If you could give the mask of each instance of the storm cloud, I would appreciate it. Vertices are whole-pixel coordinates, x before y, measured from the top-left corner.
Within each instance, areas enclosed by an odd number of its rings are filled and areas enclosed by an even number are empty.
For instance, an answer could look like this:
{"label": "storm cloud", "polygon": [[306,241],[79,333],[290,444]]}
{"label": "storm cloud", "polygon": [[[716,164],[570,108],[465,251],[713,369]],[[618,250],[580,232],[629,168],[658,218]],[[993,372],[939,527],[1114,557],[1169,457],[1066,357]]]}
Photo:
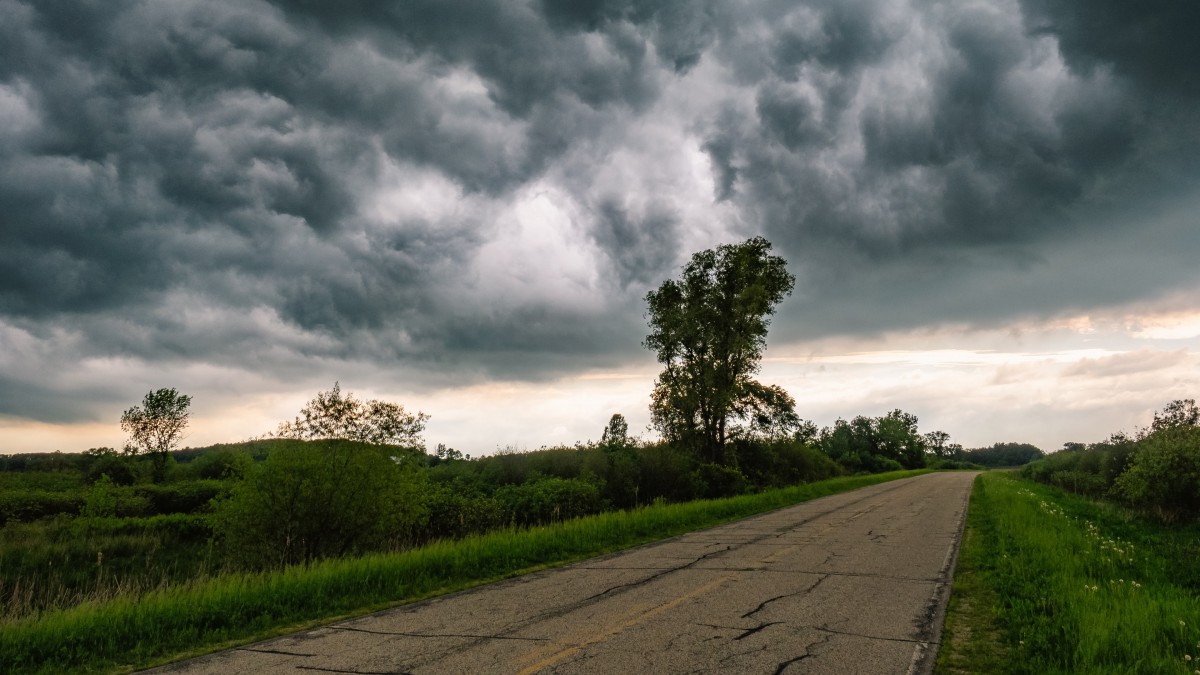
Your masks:
{"label": "storm cloud", "polygon": [[[343,367],[429,390],[492,379],[533,380],[645,358],[642,297],[698,249],[764,233],[799,277],[796,295],[781,308],[772,339],[798,340],[960,323],[988,325],[1152,298],[1195,286],[1200,164],[1199,45],[1188,32],[1200,19],[1192,3],[1097,3],[851,1],[621,2],[605,0],[350,2],[0,1],[0,416],[56,422],[96,418],[102,399],[138,395],[155,370],[224,369],[256,387],[306,374],[332,381]],[[143,376],[105,379],[115,361],[137,365]],[[85,362],[96,371],[86,382],[77,372]]]}

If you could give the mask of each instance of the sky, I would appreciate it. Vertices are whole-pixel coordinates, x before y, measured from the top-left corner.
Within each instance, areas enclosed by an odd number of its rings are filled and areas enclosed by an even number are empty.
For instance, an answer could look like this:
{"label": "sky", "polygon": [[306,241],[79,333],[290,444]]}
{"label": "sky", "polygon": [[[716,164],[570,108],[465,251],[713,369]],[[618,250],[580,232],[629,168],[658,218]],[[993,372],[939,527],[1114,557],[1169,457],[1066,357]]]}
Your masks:
{"label": "sky", "polygon": [[902,408],[968,448],[1015,440],[1051,450],[1148,425],[1153,411],[1200,388],[1200,40],[1200,4],[1175,0],[799,0],[411,0],[396,3],[235,0],[0,0],[0,453],[121,447],[120,415],[150,390],[170,386],[194,397],[186,446],[239,441],[269,432],[334,382],[359,397],[395,401],[432,415],[424,438],[475,454],[597,439],[610,415],[621,412],[645,438],[657,362],[645,348],[645,297],[699,250],[765,235],[798,281],[773,318],[760,380],[787,388],[801,416],[819,424]]}

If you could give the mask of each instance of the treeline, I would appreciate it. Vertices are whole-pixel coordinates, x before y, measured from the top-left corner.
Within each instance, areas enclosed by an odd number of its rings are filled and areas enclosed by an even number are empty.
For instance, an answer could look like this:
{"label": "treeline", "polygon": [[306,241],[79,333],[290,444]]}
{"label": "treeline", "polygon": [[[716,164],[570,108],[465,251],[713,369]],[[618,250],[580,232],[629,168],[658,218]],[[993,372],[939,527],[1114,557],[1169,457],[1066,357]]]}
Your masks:
{"label": "treeline", "polygon": [[1046,456],[1045,452],[1036,446],[1026,443],[1005,442],[994,444],[990,447],[964,450],[960,449],[948,457],[953,461],[962,463],[972,468],[1001,468],[1022,466]]}
{"label": "treeline", "polygon": [[1115,501],[1168,522],[1194,521],[1200,517],[1200,410],[1193,399],[1175,400],[1154,415],[1152,425],[1133,434],[1117,433],[1102,442],[1091,444],[1069,443],[1061,450],[1026,466],[1021,473],[1025,477],[1083,495]]}
{"label": "treeline", "polygon": [[[609,510],[744,494],[848,474],[921,467],[943,462],[933,450],[940,433],[921,435],[915,416],[896,410],[881,417],[857,417],[820,430],[806,422],[793,435],[730,438],[718,463],[682,444],[635,438],[620,415],[613,415],[598,441],[525,452],[509,449],[474,459],[441,445],[431,454],[417,446],[356,440],[381,423],[369,404],[336,390],[319,394],[297,420],[309,420],[309,427],[288,422],[289,438],[272,438],[157,455],[96,448],[83,453],[0,456],[0,596],[5,598],[3,616],[15,617],[123,589],[134,592],[225,571],[272,568],[376,551],[402,550],[429,542],[508,528],[533,527]],[[318,438],[335,426],[345,438]],[[331,428],[327,415],[349,415]],[[410,426],[408,439],[421,430]]]}

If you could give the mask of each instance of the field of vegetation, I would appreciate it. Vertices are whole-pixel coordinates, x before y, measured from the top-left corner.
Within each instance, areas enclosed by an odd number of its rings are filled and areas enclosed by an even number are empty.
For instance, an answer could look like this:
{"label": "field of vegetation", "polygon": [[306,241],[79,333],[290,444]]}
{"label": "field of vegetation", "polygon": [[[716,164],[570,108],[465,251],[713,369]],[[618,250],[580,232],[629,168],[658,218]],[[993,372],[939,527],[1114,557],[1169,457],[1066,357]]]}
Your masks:
{"label": "field of vegetation", "polygon": [[1200,517],[1200,410],[1193,399],[1174,401],[1156,414],[1150,427],[1131,435],[1119,433],[1102,442],[1089,445],[1071,442],[1063,449],[1025,467],[1021,473],[1024,477],[1081,495],[1112,501],[1144,515],[1166,522],[1193,522]]}
{"label": "field of vegetation", "polygon": [[938,673],[1193,673],[1200,668],[1200,569],[1195,563],[1200,553],[1200,524],[1172,525],[1140,518],[1119,507],[1090,500],[1007,474],[993,472],[979,476],[971,499],[966,532],[957,567]]}
{"label": "field of vegetation", "polygon": [[1200,515],[1200,411],[1192,400],[1176,400],[1157,413],[1150,427],[1091,445],[1075,444],[1028,464],[1017,473],[981,475],[975,483],[938,666],[941,672],[1054,673],[1200,673]]}

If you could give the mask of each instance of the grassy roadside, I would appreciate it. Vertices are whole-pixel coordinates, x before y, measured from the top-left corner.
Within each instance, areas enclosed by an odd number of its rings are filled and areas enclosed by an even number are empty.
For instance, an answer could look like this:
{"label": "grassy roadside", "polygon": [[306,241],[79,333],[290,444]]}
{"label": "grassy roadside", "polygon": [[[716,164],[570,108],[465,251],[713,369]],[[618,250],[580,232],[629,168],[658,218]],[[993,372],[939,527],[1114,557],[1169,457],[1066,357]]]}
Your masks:
{"label": "grassy roadside", "polygon": [[546,527],[503,531],[452,542],[443,542],[401,553],[336,560],[269,573],[225,575],[134,597],[83,605],[0,626],[0,672],[90,672],[121,671],[163,663],[181,655],[197,654],[387,607],[613,551],[856,488],[925,473],[921,470],[834,479],[734,498],[661,505],[582,518]]}
{"label": "grassy roadside", "polygon": [[1170,527],[1129,517],[1120,509],[1061,492],[1056,489],[993,472],[978,477],[972,495],[936,672],[941,673],[1174,673],[1194,675],[1200,671],[1200,569],[1195,562],[1200,553],[1200,526]]}

